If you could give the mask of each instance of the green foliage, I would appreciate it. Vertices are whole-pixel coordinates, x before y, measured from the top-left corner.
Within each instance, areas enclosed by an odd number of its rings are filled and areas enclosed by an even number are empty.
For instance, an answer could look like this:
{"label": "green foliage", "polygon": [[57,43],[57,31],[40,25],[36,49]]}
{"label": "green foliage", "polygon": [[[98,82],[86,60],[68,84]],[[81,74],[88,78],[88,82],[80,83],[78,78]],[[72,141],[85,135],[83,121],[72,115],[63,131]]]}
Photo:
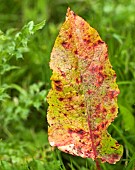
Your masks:
{"label": "green foliage", "polygon": [[[110,60],[113,67],[117,74],[117,81],[121,92],[119,96],[119,113],[113,125],[109,126],[109,133],[124,146],[124,151],[123,158],[115,165],[106,164],[101,164],[102,170],[119,170],[117,169],[132,170],[135,168],[135,157],[134,153],[135,147],[135,122],[135,95],[134,91],[135,83],[135,50],[134,46],[135,42],[135,9],[135,1],[131,0],[123,0],[111,1],[97,0],[93,1],[89,0],[69,0],[65,1],[61,0],[56,1],[52,0],[39,0],[35,1],[29,0],[8,0],[0,3],[0,34],[0,170],[40,170],[44,169],[61,170],[82,170],[95,169],[95,163],[90,159],[83,159],[52,150],[49,146],[47,138],[47,131],[46,112],[47,108],[46,99],[46,95],[50,87],[50,78],[51,72],[48,65],[51,50],[59,30],[61,23],[63,23],[67,7],[70,6],[72,10],[85,19],[93,27],[98,31],[102,38],[108,45],[108,51]],[[47,24],[43,27],[45,18]],[[32,24],[31,20],[38,24]]]}
{"label": "green foliage", "polygon": [[44,21],[39,24],[35,25],[34,24],[32,20],[31,22],[30,22],[22,28],[22,30],[14,35],[15,29],[11,29],[6,32],[5,35],[1,30],[0,33],[0,85],[1,83],[0,91],[1,93],[0,100],[5,100],[3,99],[9,96],[6,94],[6,90],[12,86],[8,84],[5,83],[5,78],[4,78],[7,73],[15,69],[19,69],[19,67],[11,64],[11,60],[15,58],[18,59],[23,58],[23,53],[28,51],[28,49],[27,44],[30,38],[30,36],[34,34],[37,30],[42,29],[45,23]]}
{"label": "green foliage", "polygon": [[[44,84],[40,82],[36,84],[30,85],[29,89],[25,89],[20,86],[17,84],[12,84],[12,80],[10,83],[6,81],[5,77],[9,77],[9,72],[13,71],[13,73],[18,72],[19,66],[16,66],[12,64],[13,60],[15,59],[17,60],[23,58],[23,53],[29,50],[27,44],[30,38],[30,36],[34,34],[35,32],[43,27],[45,23],[44,21],[39,24],[35,25],[32,21],[25,25],[22,29],[22,30],[18,32],[14,35],[13,32],[16,29],[11,29],[6,32],[5,34],[1,32],[0,43],[0,78],[1,82],[0,90],[1,94],[0,96],[1,104],[0,102],[1,107],[0,120],[2,122],[0,126],[1,126],[0,131],[3,136],[7,133],[6,132],[10,134],[8,130],[8,128],[14,129],[14,130],[22,127],[20,124],[23,122],[20,120],[26,120],[28,117],[30,110],[32,106],[37,110],[39,110],[39,109],[44,102],[45,104],[45,98],[47,91],[45,90],[40,90]],[[1,132],[1,131],[5,132],[5,134]]]}

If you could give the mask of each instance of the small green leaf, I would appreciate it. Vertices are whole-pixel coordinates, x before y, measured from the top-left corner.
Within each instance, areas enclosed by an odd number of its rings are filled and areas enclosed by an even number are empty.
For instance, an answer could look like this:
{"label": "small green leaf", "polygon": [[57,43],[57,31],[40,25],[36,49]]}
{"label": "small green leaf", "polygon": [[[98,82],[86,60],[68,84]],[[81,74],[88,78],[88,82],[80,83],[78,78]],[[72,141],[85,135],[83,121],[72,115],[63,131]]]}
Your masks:
{"label": "small green leaf", "polygon": [[34,32],[38,30],[43,28],[45,25],[45,20],[40,23],[36,25],[34,25],[34,29],[33,27]]}
{"label": "small green leaf", "polygon": [[17,66],[11,66],[8,64],[1,64],[0,67],[0,74],[2,75],[9,71],[20,68]]}

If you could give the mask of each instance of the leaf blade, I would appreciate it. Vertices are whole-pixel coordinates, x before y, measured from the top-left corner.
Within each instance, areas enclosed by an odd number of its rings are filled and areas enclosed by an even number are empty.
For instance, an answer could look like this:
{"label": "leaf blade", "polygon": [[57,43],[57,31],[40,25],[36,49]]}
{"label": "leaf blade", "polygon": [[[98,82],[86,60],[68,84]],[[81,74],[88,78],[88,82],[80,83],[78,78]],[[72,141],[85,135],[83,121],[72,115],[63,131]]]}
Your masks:
{"label": "leaf blade", "polygon": [[47,119],[50,126],[48,131],[49,135],[49,141],[52,146],[57,146],[61,150],[65,152],[83,157],[90,157],[93,159],[100,158],[104,162],[114,163],[119,160],[122,154],[122,147],[107,133],[107,128],[117,115],[117,96],[120,92],[116,83],[116,74],[112,67],[108,58],[106,44],[102,40],[96,30],[90,27],[88,23],[68,9],[66,21],[65,21],[55,42],[51,55],[50,67],[53,71],[53,74],[51,78],[52,82],[52,88],[48,95],[48,100],[49,106]]}

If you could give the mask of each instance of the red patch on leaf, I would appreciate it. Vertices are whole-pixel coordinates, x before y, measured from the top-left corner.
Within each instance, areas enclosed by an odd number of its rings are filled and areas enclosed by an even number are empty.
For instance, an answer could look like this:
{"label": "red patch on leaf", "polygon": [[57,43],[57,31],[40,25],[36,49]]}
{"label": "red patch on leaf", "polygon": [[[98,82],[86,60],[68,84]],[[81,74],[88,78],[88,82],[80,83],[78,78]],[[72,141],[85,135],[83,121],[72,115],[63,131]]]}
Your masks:
{"label": "red patch on leaf", "polygon": [[87,92],[89,95],[93,93],[93,90],[88,90]]}
{"label": "red patch on leaf", "polygon": [[83,102],[80,106],[80,107],[84,107],[84,103]]}
{"label": "red patch on leaf", "polygon": [[73,130],[72,129],[68,129],[68,133],[71,134],[73,133]]}
{"label": "red patch on leaf", "polygon": [[74,129],[68,129],[68,133],[70,134],[77,133],[77,134],[82,136],[83,134],[84,136],[85,132],[83,129],[76,130],[78,129],[72,130]]}
{"label": "red patch on leaf", "polygon": [[98,40],[97,43],[100,44],[104,44],[104,41],[100,40]]}
{"label": "red patch on leaf", "polygon": [[111,100],[112,99],[118,96],[119,92],[120,91],[112,90],[110,92],[109,90],[108,96]]}
{"label": "red patch on leaf", "polygon": [[105,108],[103,108],[102,111],[103,113],[107,113],[107,109]]}
{"label": "red patch on leaf", "polygon": [[96,85],[97,87],[101,86],[104,80],[104,74],[100,72],[99,72],[97,76],[97,80]]}
{"label": "red patch on leaf", "polygon": [[103,77],[103,73],[101,71],[103,70],[103,66],[101,65],[90,64],[89,68],[88,68],[92,74],[99,73],[97,74],[102,74]]}
{"label": "red patch on leaf", "polygon": [[66,42],[62,42],[62,45],[65,49],[69,49],[70,48],[70,44]]}
{"label": "red patch on leaf", "polygon": [[84,42],[88,44],[90,43],[90,39],[85,39],[87,38],[83,39]]}
{"label": "red patch on leaf", "polygon": [[72,34],[69,34],[69,39],[73,38],[72,37]]}
{"label": "red patch on leaf", "polygon": [[68,97],[68,100],[71,101],[72,99],[72,97]]}
{"label": "red patch on leaf", "polygon": [[59,101],[63,101],[65,99],[63,98],[59,98]]}
{"label": "red patch on leaf", "polygon": [[106,126],[105,125],[103,122],[101,125],[102,129]]}
{"label": "red patch on leaf", "polygon": [[56,80],[54,81],[55,87],[55,89],[58,91],[62,91],[62,85],[60,80]]}
{"label": "red patch on leaf", "polygon": [[79,81],[77,77],[76,79],[76,83],[79,84]]}
{"label": "red patch on leaf", "polygon": [[74,52],[77,56],[78,52],[76,49]]}
{"label": "red patch on leaf", "polygon": [[79,130],[77,130],[76,133],[81,135],[85,134],[85,131],[81,129]]}
{"label": "red patch on leaf", "polygon": [[110,109],[111,113],[113,113],[117,110],[115,109],[117,108],[113,107]]}
{"label": "red patch on leaf", "polygon": [[99,135],[98,134],[94,134],[94,139],[100,138],[99,137]]}
{"label": "red patch on leaf", "polygon": [[[108,162],[111,164],[115,163],[113,162],[119,159],[119,155],[117,154],[111,154],[113,155],[108,155]],[[106,158],[101,158],[102,162],[106,162]]]}
{"label": "red patch on leaf", "polygon": [[82,82],[81,78],[76,78],[76,82],[77,84],[81,84]]}
{"label": "red patch on leaf", "polygon": [[66,75],[62,70],[61,72],[61,76],[66,77]]}
{"label": "red patch on leaf", "polygon": [[101,112],[101,104],[97,104],[96,107],[96,111],[97,113]]}

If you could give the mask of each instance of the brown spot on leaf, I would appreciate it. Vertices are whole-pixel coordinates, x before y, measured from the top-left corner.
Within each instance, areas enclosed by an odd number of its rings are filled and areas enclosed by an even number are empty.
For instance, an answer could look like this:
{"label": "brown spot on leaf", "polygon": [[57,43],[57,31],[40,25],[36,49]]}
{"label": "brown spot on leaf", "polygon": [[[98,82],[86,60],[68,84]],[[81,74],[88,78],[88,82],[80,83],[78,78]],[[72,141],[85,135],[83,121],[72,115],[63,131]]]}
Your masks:
{"label": "brown spot on leaf", "polygon": [[59,101],[63,101],[65,99],[63,98],[59,98]]}
{"label": "brown spot on leaf", "polygon": [[97,81],[96,86],[101,86],[104,80],[104,76],[103,73],[99,72],[97,76]]}
{"label": "brown spot on leaf", "polygon": [[72,129],[68,129],[68,133],[71,134],[73,133],[73,130]]}
{"label": "brown spot on leaf", "polygon": [[100,136],[98,134],[94,134],[94,139],[96,139]]}
{"label": "brown spot on leaf", "polygon": [[99,73],[101,69],[101,66],[93,64],[90,64],[89,69],[92,74],[97,73]]}
{"label": "brown spot on leaf", "polygon": [[116,78],[116,74],[115,72],[113,76]]}
{"label": "brown spot on leaf", "polygon": [[105,59],[105,61],[108,57],[108,53],[107,53],[104,55]]}
{"label": "brown spot on leaf", "polygon": [[84,107],[84,103],[82,103],[81,102],[80,107]]}
{"label": "brown spot on leaf", "polygon": [[79,81],[77,77],[76,79],[76,83],[79,84]]}
{"label": "brown spot on leaf", "polygon": [[113,106],[110,111],[112,112],[110,113],[114,113],[116,110],[115,106],[114,108]]}
{"label": "brown spot on leaf", "polygon": [[80,152],[82,148],[80,147],[82,146],[78,146],[77,149],[78,152]]}
{"label": "brown spot on leaf", "polygon": [[84,76],[80,75],[80,81],[83,82],[83,77]]}
{"label": "brown spot on leaf", "polygon": [[59,86],[55,86],[56,90],[58,91],[62,91],[62,88]]}
{"label": "brown spot on leaf", "polygon": [[87,93],[90,95],[93,91],[92,90],[88,90]]}
{"label": "brown spot on leaf", "polygon": [[71,101],[72,99],[72,97],[68,97],[68,100]]}
{"label": "brown spot on leaf", "polygon": [[106,108],[103,108],[102,111],[103,113],[107,113],[107,112]]}
{"label": "brown spot on leaf", "polygon": [[72,34],[69,34],[69,39],[72,38]]}
{"label": "brown spot on leaf", "polygon": [[100,144],[99,140],[96,144],[96,146],[99,146]]}
{"label": "brown spot on leaf", "polygon": [[55,89],[58,91],[62,91],[62,85],[60,80],[56,80],[54,81],[55,87]]}
{"label": "brown spot on leaf", "polygon": [[108,96],[111,100],[112,99],[116,97],[118,97],[116,96],[120,93],[118,92],[120,91],[112,90],[110,92],[109,90]]}
{"label": "brown spot on leaf", "polygon": [[83,140],[82,144],[85,145],[85,142]]}
{"label": "brown spot on leaf", "polygon": [[108,123],[108,122],[107,120],[104,124],[105,124],[105,127]]}
{"label": "brown spot on leaf", "polygon": [[72,14],[74,15],[75,18],[76,15],[72,10]]}
{"label": "brown spot on leaf", "polygon": [[78,84],[82,83],[81,80],[81,78],[79,79],[80,78],[76,78],[76,83]]}
{"label": "brown spot on leaf", "polygon": [[67,49],[69,49],[70,45],[69,43],[63,41],[62,44],[63,47]]}
{"label": "brown spot on leaf", "polygon": [[66,75],[63,71],[59,71],[61,72],[61,76],[66,77]]}
{"label": "brown spot on leaf", "polygon": [[86,54],[85,59],[88,59],[89,56],[87,55]]}
{"label": "brown spot on leaf", "polygon": [[76,132],[76,133],[82,135],[85,133],[84,130],[81,129]]}
{"label": "brown spot on leaf", "polygon": [[86,132],[82,129],[76,130],[68,129],[68,133],[72,134],[73,133],[77,133],[79,135],[84,135],[85,133]]}
{"label": "brown spot on leaf", "polygon": [[103,122],[101,126],[103,129],[105,126]]}
{"label": "brown spot on leaf", "polygon": [[101,104],[97,104],[96,107],[96,112],[99,112],[97,113],[101,112]]}
{"label": "brown spot on leaf", "polygon": [[103,70],[103,66],[99,66],[99,69],[100,71]]}
{"label": "brown spot on leaf", "polygon": [[113,153],[112,158],[117,160],[119,157],[119,155],[118,154],[114,154]]}
{"label": "brown spot on leaf", "polygon": [[96,129],[98,132],[100,129],[100,127],[98,125]]}
{"label": "brown spot on leaf", "polygon": [[119,143],[118,142],[114,143],[117,145],[115,146],[119,146]]}
{"label": "brown spot on leaf", "polygon": [[67,153],[69,153],[69,151],[67,150],[64,151]]}
{"label": "brown spot on leaf", "polygon": [[76,49],[74,52],[77,56],[78,52]]}
{"label": "brown spot on leaf", "polygon": [[112,149],[117,149],[115,147],[111,146]]}
{"label": "brown spot on leaf", "polygon": [[62,82],[60,80],[56,80],[54,81],[56,84],[60,84]]}
{"label": "brown spot on leaf", "polygon": [[103,122],[96,127],[96,131],[100,131],[105,128],[106,124],[106,122]]}
{"label": "brown spot on leaf", "polygon": [[90,39],[86,39],[86,38],[82,40],[86,43],[90,43]]}
{"label": "brown spot on leaf", "polygon": [[103,44],[105,42],[101,40],[98,40],[97,43],[99,44]]}

